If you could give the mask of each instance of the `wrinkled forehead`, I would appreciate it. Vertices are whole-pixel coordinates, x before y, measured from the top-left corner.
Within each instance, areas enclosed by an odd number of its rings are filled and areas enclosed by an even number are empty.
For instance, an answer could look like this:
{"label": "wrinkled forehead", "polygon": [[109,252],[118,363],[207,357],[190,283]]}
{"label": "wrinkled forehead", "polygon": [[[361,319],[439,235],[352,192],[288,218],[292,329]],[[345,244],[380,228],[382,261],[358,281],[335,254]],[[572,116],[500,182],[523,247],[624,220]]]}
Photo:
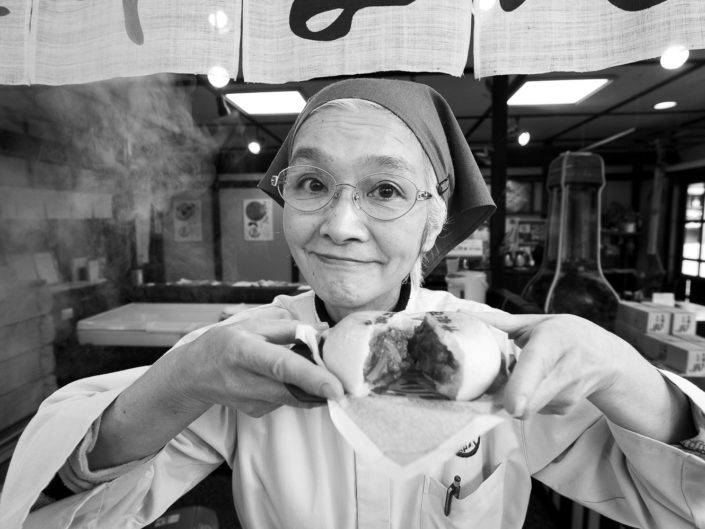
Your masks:
{"label": "wrinkled forehead", "polygon": [[[411,128],[391,111],[377,103],[362,99],[354,99],[348,98],[329,101],[314,109],[297,124],[289,148],[289,162],[297,163],[303,158],[309,162],[314,162],[309,155],[314,152],[319,157],[325,156],[325,141],[316,141],[316,136],[326,138],[326,127],[333,127],[344,139],[346,131],[352,131],[352,137],[362,129],[369,138],[378,138],[380,142],[373,142],[375,147],[390,144],[383,141],[388,134],[393,134],[398,140],[399,149],[395,154],[402,152],[411,155],[398,157],[390,153],[378,152],[376,156],[370,151],[369,159],[379,159],[386,169],[396,169],[406,172],[423,172],[429,162],[423,147]],[[343,154],[347,154],[344,146],[339,150]]]}

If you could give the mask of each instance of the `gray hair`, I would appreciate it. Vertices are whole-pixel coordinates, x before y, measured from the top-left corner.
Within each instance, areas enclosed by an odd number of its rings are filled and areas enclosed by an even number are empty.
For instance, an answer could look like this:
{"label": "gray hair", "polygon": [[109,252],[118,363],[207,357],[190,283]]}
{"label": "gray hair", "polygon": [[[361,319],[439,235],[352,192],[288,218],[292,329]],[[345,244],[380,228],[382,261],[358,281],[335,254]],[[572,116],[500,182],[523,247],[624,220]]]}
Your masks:
{"label": "gray hair", "polygon": [[[423,252],[422,249],[431,233],[438,233],[446,222],[447,216],[447,207],[444,200],[437,191],[438,180],[428,155],[422,147],[423,159],[423,168],[426,190],[432,194],[432,198],[428,200],[428,213],[418,257],[409,272],[409,279],[412,286],[419,287],[423,284],[422,268],[428,252]],[[359,112],[366,109],[374,109],[392,116],[410,130],[406,124],[392,112],[383,106],[371,101],[353,98],[344,98],[327,102],[312,111],[309,117],[320,110],[329,107],[342,109],[354,112]]]}

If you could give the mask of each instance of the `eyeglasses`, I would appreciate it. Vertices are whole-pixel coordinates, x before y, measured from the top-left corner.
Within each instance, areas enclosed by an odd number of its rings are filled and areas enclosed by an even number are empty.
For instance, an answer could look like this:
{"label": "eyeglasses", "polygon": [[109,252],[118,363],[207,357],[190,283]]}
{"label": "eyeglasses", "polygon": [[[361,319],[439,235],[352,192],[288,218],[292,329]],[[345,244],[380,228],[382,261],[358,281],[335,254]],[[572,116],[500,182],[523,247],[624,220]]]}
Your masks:
{"label": "eyeglasses", "polygon": [[334,199],[339,199],[341,192],[340,187],[346,186],[352,188],[352,199],[355,205],[370,217],[380,220],[394,220],[408,213],[418,200],[429,200],[433,195],[429,192],[420,190],[411,180],[400,175],[385,173],[375,173],[361,178],[356,185],[341,183],[337,183],[334,177],[324,170],[314,166],[298,165],[287,167],[271,178],[271,185],[276,186],[285,203],[297,210],[304,212],[314,212],[323,208]]}

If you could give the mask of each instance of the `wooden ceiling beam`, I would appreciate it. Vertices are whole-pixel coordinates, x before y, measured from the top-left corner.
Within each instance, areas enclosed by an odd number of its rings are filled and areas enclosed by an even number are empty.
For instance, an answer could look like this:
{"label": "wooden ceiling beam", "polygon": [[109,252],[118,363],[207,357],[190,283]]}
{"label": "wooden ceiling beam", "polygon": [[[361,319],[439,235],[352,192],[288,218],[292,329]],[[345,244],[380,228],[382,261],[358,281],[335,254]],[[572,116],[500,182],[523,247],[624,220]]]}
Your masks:
{"label": "wooden ceiling beam", "polygon": [[564,129],[545,140],[550,143],[554,141],[561,136],[601,117],[608,116],[614,110],[639,99],[650,93],[692,73],[705,66],[705,63],[697,62],[689,67],[669,78],[659,82],[629,97],[624,99],[597,113],[583,120]]}

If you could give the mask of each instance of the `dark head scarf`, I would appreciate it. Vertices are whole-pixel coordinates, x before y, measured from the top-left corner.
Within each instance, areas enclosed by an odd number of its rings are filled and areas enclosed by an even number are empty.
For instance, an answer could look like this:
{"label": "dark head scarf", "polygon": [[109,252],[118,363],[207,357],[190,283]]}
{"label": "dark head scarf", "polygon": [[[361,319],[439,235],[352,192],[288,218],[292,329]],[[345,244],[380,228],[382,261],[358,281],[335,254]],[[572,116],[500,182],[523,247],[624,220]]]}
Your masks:
{"label": "dark head scarf", "polygon": [[450,107],[440,94],[426,85],[406,81],[354,78],[329,85],[310,98],[291,129],[264,177],[257,185],[281,205],[283,201],[276,188],[270,182],[272,176],[277,174],[288,165],[293,140],[299,128],[313,110],[332,100],[348,98],[368,100],[383,106],[403,121],[415,135],[429,158],[438,180],[438,190],[448,206],[448,221],[438,237],[433,248],[426,255],[423,272],[424,276],[434,269],[447,253],[465,239],[487,218],[494,212],[495,207],[483,178],[472,155],[471,150]]}

